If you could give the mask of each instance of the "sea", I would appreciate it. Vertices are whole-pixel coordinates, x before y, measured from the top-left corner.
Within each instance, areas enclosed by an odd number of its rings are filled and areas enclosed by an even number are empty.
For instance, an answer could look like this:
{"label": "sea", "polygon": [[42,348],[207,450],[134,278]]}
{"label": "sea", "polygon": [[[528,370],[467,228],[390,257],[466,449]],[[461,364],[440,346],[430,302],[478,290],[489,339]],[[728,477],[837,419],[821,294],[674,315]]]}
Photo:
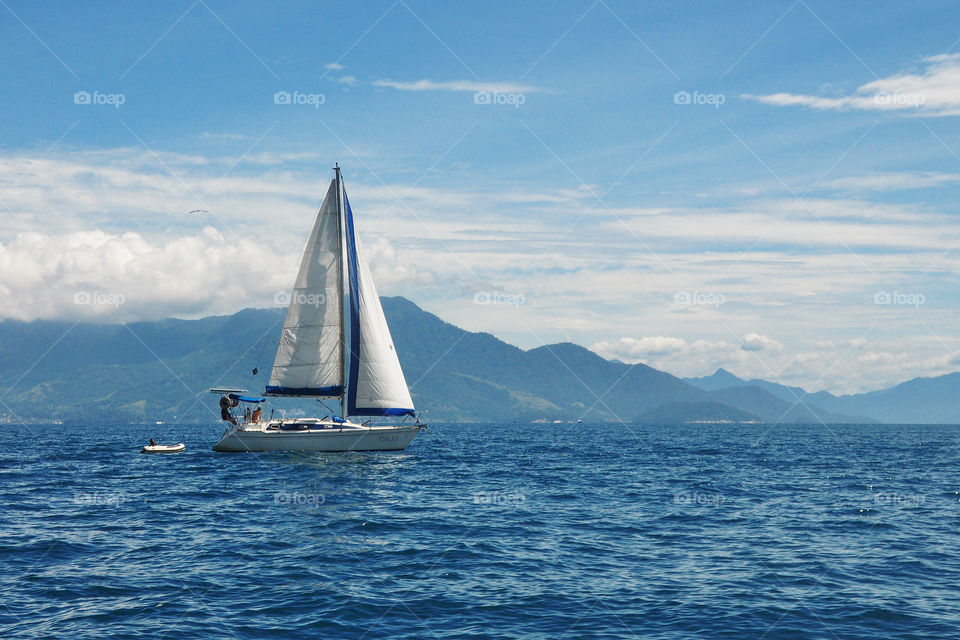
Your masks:
{"label": "sea", "polygon": [[[950,638],[960,635],[960,427],[931,425],[593,424],[433,424],[403,452],[224,454],[211,451],[221,425],[6,425],[0,425],[0,638],[354,638],[663,638],[871,639]],[[185,442],[186,452],[172,455],[139,455],[150,436],[162,443]]]}

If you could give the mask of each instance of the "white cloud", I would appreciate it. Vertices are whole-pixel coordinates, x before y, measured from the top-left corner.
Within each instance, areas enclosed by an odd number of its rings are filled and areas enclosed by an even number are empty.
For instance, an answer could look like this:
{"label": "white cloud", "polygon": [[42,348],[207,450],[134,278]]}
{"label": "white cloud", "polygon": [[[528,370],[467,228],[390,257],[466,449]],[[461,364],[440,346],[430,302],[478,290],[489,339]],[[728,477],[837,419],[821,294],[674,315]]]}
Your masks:
{"label": "white cloud", "polygon": [[372,242],[363,244],[365,257],[371,265],[374,281],[379,291],[394,291],[404,287],[433,284],[436,280],[435,276],[426,264],[419,264],[404,262],[391,242],[385,237],[376,237]]}
{"label": "white cloud", "polygon": [[945,213],[924,210],[914,205],[894,204],[853,199],[808,198],[800,202],[794,199],[751,201],[729,208],[676,208],[653,216],[647,211],[635,212],[626,209],[598,212],[598,215],[609,213],[602,224],[612,233],[631,232],[634,239],[640,239],[666,253],[679,245],[689,246],[701,241],[713,247],[730,246],[768,246],[772,244],[800,247],[832,247],[842,250],[870,247],[933,248],[939,247],[945,250],[952,246],[960,233],[960,223]]}
{"label": "white cloud", "polygon": [[614,358],[636,362],[640,361],[650,356],[659,356],[683,352],[689,348],[687,341],[681,338],[657,336],[637,339],[628,337],[623,337],[615,341],[600,341],[589,347],[594,351],[605,357]]}
{"label": "white cloud", "polygon": [[249,136],[245,134],[233,133],[221,133],[203,132],[197,136],[199,140],[210,141],[237,141],[250,139]]}
{"label": "white cloud", "polygon": [[27,320],[38,318],[99,318],[114,321],[157,317],[202,315],[235,311],[240,306],[270,306],[273,294],[289,288],[298,257],[278,252],[251,238],[229,238],[210,226],[196,234],[171,237],[152,242],[137,233],[107,233],[99,230],[70,232],[65,234],[22,233],[10,242],[0,245],[0,288],[7,303],[0,312],[5,317]]}
{"label": "white cloud", "polygon": [[[324,158],[323,154],[316,152],[277,152],[263,151],[265,152],[250,153],[246,154],[239,158],[239,162],[246,164],[269,165],[279,165],[293,163],[316,162],[320,161]],[[232,164],[232,159],[224,158],[223,161],[229,160]]]}
{"label": "white cloud", "polygon": [[932,116],[943,116],[960,115],[960,53],[933,56],[923,59],[923,67],[918,73],[903,73],[875,80],[858,87],[852,95],[834,97],[787,93],[778,93],[765,95],[743,94],[744,98],[776,106],[803,106],[823,110],[860,110],[901,112]]}
{"label": "white cloud", "polygon": [[960,174],[936,172],[878,172],[865,175],[840,178],[823,183],[822,188],[846,191],[869,192],[902,190],[931,188],[945,186],[960,182]]}
{"label": "white cloud", "polygon": [[697,371],[708,362],[728,361],[732,358],[739,358],[737,345],[723,340],[712,341],[700,339],[692,341],[676,337],[656,336],[639,338],[623,337],[613,341],[601,341],[591,345],[590,349],[605,358],[613,358],[629,363],[645,363],[679,375],[691,375],[686,372],[687,365],[694,363]]}
{"label": "white cloud", "polygon": [[328,63],[324,65],[325,69],[330,70],[341,70],[345,67],[339,63],[333,62],[332,63]]}
{"label": "white cloud", "polygon": [[778,350],[782,349],[783,344],[767,336],[756,333],[751,333],[744,336],[741,349],[747,351],[755,351]]}
{"label": "white cloud", "polygon": [[387,79],[372,81],[373,86],[397,89],[403,91],[443,91],[480,93],[478,92],[509,94],[523,94],[541,92],[546,90],[535,86],[521,83],[509,82],[486,82],[466,80],[460,81],[437,81],[426,79],[411,81],[398,81]]}
{"label": "white cloud", "polygon": [[[272,306],[275,295],[288,291],[292,285],[301,254],[251,237],[230,235],[208,226],[196,233],[151,239],[137,233],[109,233],[98,230],[52,235],[41,233],[22,233],[6,244],[0,243],[0,292],[6,302],[0,310],[0,317],[27,320],[42,318],[77,318],[119,321],[177,316],[186,317],[233,312],[246,306],[261,307]],[[402,263],[397,251],[383,237],[364,247],[379,289],[389,294],[398,287],[433,283],[433,275],[422,267]]]}

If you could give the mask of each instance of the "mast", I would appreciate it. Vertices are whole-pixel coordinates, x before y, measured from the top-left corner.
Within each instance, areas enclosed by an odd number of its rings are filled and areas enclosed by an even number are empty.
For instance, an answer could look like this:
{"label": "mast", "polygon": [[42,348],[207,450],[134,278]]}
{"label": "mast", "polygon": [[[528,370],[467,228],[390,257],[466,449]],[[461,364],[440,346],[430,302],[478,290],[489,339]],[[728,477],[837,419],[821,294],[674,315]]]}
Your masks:
{"label": "mast", "polygon": [[342,181],[339,164],[335,163],[334,167],[336,184],[337,210],[338,221],[339,257],[341,281],[340,294],[341,309],[340,328],[340,353],[342,389],[340,396],[340,417],[346,420],[346,394],[347,372],[345,322],[346,324],[346,308],[343,302],[348,280],[346,272],[347,266],[345,258],[344,237],[344,220],[342,192]]}

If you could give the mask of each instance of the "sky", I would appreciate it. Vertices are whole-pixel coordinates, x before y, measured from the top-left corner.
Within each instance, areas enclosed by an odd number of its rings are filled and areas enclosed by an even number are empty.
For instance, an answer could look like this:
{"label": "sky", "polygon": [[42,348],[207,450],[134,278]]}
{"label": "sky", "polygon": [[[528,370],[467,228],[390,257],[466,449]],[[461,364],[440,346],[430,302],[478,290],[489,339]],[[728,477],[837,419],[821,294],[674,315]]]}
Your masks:
{"label": "sky", "polygon": [[380,295],[402,295],[447,321],[527,348],[564,341],[585,345],[606,358],[642,362],[680,376],[708,375],[721,366],[739,375],[843,394],[878,389],[912,378],[960,371],[957,276],[960,259],[960,7],[951,3],[717,2],[647,3],[589,0],[550,3],[385,1],[360,3],[181,1],[158,3],[55,3],[0,0],[0,97],[5,108],[0,124],[0,318],[119,321],[212,315],[275,305],[290,287],[334,162],[339,162]]}

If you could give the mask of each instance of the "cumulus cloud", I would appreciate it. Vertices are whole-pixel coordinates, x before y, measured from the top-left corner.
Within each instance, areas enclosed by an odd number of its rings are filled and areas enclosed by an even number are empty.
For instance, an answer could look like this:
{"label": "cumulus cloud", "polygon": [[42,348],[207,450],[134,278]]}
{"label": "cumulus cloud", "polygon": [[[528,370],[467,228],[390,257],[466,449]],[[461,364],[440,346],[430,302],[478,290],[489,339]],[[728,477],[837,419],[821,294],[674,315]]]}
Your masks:
{"label": "cumulus cloud", "polygon": [[767,336],[754,333],[749,333],[743,337],[743,341],[741,345],[741,349],[747,351],[754,351],[777,350],[782,349],[782,343]]}
{"label": "cumulus cloud", "polygon": [[396,249],[386,237],[379,237],[370,242],[363,245],[364,254],[371,267],[374,280],[379,291],[387,291],[400,289],[409,285],[429,285],[435,283],[436,277],[427,265],[410,263],[402,261]]}
{"label": "cumulus cloud", "polygon": [[764,95],[744,94],[744,98],[775,106],[803,106],[821,110],[861,110],[912,113],[930,116],[945,116],[960,115],[960,54],[943,54],[922,59],[922,69],[914,73],[902,73],[878,79],[860,86],[850,95],[835,97],[788,93],[777,93]]}
{"label": "cumulus cloud", "polygon": [[[152,239],[133,232],[76,231],[64,234],[20,233],[10,242],[0,244],[0,291],[6,303],[0,308],[0,318],[31,320],[39,318],[68,318],[119,321],[177,316],[190,317],[233,312],[242,307],[271,307],[281,294],[290,291],[301,254],[263,242],[251,236],[239,237],[208,226],[195,234]],[[401,284],[433,282],[430,272],[402,263],[395,249],[384,240],[375,240],[366,252],[380,290],[389,293]]]}
{"label": "cumulus cloud", "polygon": [[40,318],[83,318],[115,321],[176,315],[186,316],[233,311],[242,306],[270,306],[275,293],[289,288],[296,262],[295,257],[274,252],[249,238],[228,237],[210,226],[196,234],[169,238],[154,243],[135,232],[116,234],[95,230],[53,235],[38,233],[20,233],[13,241],[0,245],[0,288],[7,303],[0,310],[2,317],[29,320]]}

